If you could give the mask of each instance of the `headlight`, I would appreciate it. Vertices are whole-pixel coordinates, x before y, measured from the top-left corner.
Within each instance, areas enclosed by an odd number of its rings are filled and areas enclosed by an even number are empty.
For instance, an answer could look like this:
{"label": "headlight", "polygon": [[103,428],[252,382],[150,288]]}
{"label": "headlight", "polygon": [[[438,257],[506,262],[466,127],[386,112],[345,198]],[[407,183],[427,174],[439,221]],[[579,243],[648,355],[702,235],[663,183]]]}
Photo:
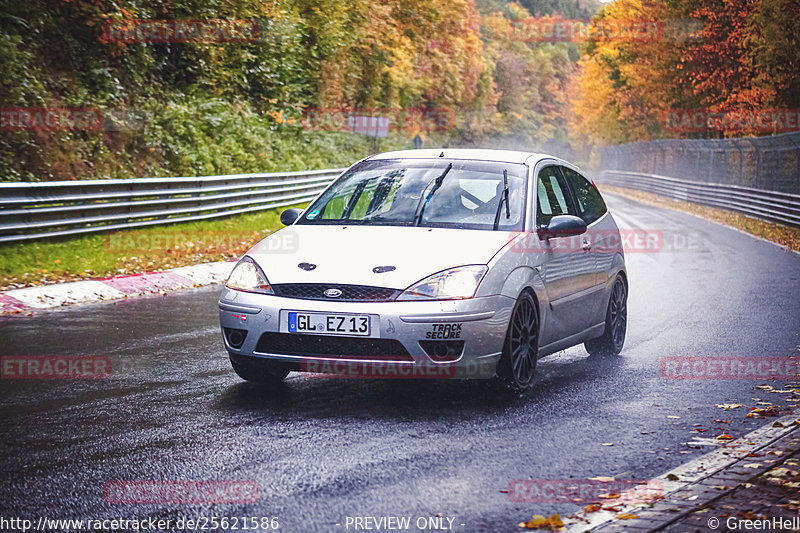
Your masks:
{"label": "headlight", "polygon": [[470,265],[449,269],[432,275],[418,282],[407,289],[396,299],[400,300],[422,300],[467,299],[473,297],[480,282],[489,268],[485,265]]}
{"label": "headlight", "polygon": [[229,277],[226,283],[226,287],[237,290],[266,294],[274,294],[274,293],[266,277],[254,260],[249,257],[244,256],[234,268]]}

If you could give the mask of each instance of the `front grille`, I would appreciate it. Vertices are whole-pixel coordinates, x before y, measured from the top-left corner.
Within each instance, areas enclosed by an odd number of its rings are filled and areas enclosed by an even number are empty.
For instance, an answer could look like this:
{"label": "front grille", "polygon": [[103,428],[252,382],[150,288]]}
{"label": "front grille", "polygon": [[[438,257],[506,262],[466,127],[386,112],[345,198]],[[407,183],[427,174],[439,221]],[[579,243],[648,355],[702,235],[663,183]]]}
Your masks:
{"label": "front grille", "polygon": [[288,355],[307,356],[311,357],[332,356],[347,358],[359,358],[375,360],[414,361],[403,344],[393,339],[380,339],[353,337],[312,335],[303,334],[266,332],[261,336],[255,348],[255,352]]}
{"label": "front grille", "polygon": [[[327,284],[274,284],[272,287],[276,295],[289,298],[315,300],[340,301],[391,301],[402,292],[395,289],[379,287],[355,285]],[[328,289],[337,289],[341,291],[341,295],[337,297],[328,297],[323,293]]]}

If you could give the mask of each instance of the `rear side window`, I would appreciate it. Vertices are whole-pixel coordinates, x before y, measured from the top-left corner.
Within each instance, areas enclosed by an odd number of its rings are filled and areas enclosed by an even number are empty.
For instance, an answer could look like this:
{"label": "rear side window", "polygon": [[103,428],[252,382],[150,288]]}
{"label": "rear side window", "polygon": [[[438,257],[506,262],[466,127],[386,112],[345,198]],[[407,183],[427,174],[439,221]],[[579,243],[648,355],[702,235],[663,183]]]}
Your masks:
{"label": "rear side window", "polygon": [[537,201],[538,205],[537,218],[537,225],[542,226],[546,226],[554,216],[569,214],[574,215],[575,213],[570,211],[570,205],[567,196],[566,191],[563,189],[558,167],[554,166],[549,166],[542,169],[539,173],[537,184]]}
{"label": "rear side window", "polygon": [[577,172],[567,167],[560,167],[563,173],[572,191],[573,191],[580,217],[589,225],[604,215],[607,211],[603,198],[593,185],[585,178]]}

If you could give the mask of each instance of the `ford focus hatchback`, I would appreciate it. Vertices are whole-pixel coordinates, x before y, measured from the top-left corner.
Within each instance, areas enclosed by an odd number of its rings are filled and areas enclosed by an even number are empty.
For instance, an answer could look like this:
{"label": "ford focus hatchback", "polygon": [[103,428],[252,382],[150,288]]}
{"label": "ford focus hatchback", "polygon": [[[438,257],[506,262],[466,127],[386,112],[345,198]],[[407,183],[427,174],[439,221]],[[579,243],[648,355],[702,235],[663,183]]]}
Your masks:
{"label": "ford focus hatchback", "polygon": [[509,151],[448,149],[389,152],[371,156],[347,169],[305,209],[289,209],[280,216],[286,227],[254,246],[234,268],[219,299],[219,311],[224,343],[236,374],[248,381],[277,384],[291,371],[353,375],[364,377],[498,378],[514,390],[526,390],[534,381],[537,359],[582,342],[591,355],[617,355],[622,348],[626,333],[628,283],[619,231],[597,188],[574,165],[547,155]]}

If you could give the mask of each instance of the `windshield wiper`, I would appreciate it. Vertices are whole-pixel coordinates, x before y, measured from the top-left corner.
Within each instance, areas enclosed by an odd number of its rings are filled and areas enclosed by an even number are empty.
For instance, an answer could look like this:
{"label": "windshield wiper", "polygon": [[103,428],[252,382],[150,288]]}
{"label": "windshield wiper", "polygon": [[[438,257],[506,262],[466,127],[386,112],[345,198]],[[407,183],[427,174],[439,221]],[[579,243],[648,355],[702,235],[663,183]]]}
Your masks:
{"label": "windshield wiper", "polygon": [[368,182],[375,178],[364,180],[357,184],[351,197],[346,205],[343,213],[340,219],[343,220],[349,219],[352,212]]}
{"label": "windshield wiper", "polygon": [[[418,226],[421,221],[425,207],[435,192],[440,188],[445,177],[451,169],[453,165],[451,162],[446,168],[443,173],[433,180],[435,183],[426,197],[421,196],[415,211],[414,222],[413,226]],[[423,191],[427,189],[431,182],[429,182]]]}
{"label": "windshield wiper", "polygon": [[493,226],[493,230],[498,230],[499,224],[500,215],[502,206],[505,204],[506,212],[506,219],[510,218],[509,196],[508,177],[507,169],[503,169],[503,179],[504,187],[503,194],[500,199],[496,212]]}

